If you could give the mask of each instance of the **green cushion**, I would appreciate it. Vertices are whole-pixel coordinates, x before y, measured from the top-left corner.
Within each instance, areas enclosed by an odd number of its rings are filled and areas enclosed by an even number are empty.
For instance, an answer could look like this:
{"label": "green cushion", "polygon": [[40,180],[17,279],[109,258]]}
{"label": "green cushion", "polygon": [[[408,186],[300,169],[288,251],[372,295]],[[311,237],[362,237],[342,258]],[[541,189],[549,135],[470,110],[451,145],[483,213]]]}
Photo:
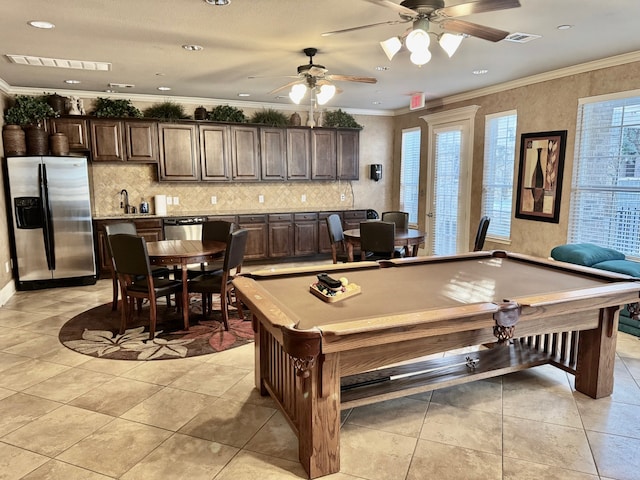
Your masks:
{"label": "green cushion", "polygon": [[640,262],[638,262],[627,260],[609,260],[594,264],[592,267],[613,272],[629,275],[635,277],[640,278]]}
{"label": "green cushion", "polygon": [[603,262],[609,260],[624,260],[626,255],[613,249],[602,247],[588,243],[582,243],[580,244],[567,244],[554,247],[551,251],[551,257],[557,260],[585,266],[592,266],[597,263]]}

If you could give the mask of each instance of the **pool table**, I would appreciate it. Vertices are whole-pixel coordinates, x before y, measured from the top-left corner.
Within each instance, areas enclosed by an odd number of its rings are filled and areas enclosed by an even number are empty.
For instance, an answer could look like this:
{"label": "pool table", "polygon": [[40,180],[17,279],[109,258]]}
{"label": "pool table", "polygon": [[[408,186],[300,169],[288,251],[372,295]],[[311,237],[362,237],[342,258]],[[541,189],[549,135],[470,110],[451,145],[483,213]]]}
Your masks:
{"label": "pool table", "polygon": [[[619,306],[640,301],[640,282],[632,277],[519,254],[495,251],[436,257],[421,257],[308,268],[255,272],[237,277],[233,282],[237,294],[252,312],[255,335],[255,382],[262,395],[272,395],[299,439],[299,459],[311,479],[340,471],[339,444],[340,410],[357,406],[508,373],[548,363],[575,375],[575,389],[597,399],[612,393],[618,314]],[[338,301],[327,301],[309,291],[319,272],[357,284],[361,291]],[[470,346],[479,346],[472,352],[428,360],[420,357]]]}

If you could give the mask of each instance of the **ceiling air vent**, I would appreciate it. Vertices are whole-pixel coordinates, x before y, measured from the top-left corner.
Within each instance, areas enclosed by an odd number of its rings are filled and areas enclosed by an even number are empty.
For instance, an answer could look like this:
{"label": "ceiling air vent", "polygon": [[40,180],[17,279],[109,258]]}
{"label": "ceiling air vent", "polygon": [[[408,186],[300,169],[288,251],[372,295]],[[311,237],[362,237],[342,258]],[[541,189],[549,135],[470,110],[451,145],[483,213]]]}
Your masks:
{"label": "ceiling air vent", "polygon": [[508,35],[505,40],[517,43],[526,43],[532,40],[536,39],[541,38],[541,35],[531,34],[517,32]]}
{"label": "ceiling air vent", "polygon": [[80,60],[71,60],[32,56],[7,54],[6,57],[13,63],[21,65],[36,66],[42,66],[60,68],[77,69],[95,71],[111,71],[111,63],[105,62],[86,61]]}

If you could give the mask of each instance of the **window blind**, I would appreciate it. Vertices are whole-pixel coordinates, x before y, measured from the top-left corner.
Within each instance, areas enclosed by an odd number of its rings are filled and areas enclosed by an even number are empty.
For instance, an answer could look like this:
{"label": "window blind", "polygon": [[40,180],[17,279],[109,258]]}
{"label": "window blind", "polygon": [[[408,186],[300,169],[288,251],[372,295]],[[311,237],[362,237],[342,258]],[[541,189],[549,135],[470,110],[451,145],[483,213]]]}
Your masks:
{"label": "window blind", "polygon": [[573,173],[568,235],[569,243],[588,242],[618,250],[631,257],[640,258],[640,95],[610,100],[580,104],[578,111],[576,149]]}
{"label": "window blind", "polygon": [[403,130],[402,135],[401,162],[400,201],[400,210],[405,211],[409,213],[409,223],[415,225],[418,223],[418,206],[420,159],[420,150],[421,132],[419,128],[413,129]]}
{"label": "window blind", "polygon": [[513,184],[514,174],[517,116],[516,112],[512,111],[486,116],[485,144],[483,178],[482,205],[482,215],[487,215],[491,219],[487,235],[493,238],[504,240],[509,240],[513,205]]}
{"label": "window blind", "polygon": [[433,231],[433,254],[438,255],[457,254],[457,235],[459,184],[460,156],[462,133],[459,129],[438,133],[435,137],[435,154],[434,201],[435,223]]}

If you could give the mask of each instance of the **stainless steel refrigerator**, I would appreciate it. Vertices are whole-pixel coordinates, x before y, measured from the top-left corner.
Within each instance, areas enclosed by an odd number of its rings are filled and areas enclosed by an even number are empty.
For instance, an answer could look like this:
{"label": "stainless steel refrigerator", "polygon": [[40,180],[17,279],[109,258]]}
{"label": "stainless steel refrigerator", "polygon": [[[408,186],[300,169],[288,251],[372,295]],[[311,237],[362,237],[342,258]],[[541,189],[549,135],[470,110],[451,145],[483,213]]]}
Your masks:
{"label": "stainless steel refrigerator", "polygon": [[17,290],[28,290],[53,287],[92,284],[96,282],[96,268],[94,252],[87,161],[86,157],[66,157],[35,156],[31,157],[7,157],[6,162],[6,180],[9,198],[7,208],[9,215],[9,223],[12,227],[12,254]]}

